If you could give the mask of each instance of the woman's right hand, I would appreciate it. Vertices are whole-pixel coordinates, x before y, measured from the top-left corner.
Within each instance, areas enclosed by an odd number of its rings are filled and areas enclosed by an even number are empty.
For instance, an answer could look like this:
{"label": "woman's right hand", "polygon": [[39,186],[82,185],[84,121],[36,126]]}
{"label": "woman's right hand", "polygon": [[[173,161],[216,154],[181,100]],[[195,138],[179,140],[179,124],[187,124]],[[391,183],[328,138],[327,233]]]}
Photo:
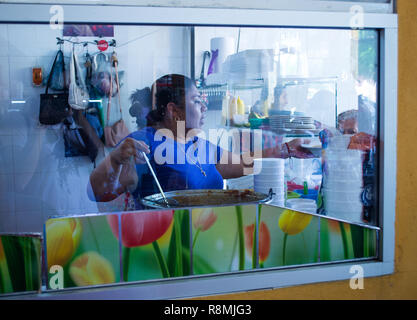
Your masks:
{"label": "woman's right hand", "polygon": [[145,163],[145,160],[141,152],[148,154],[150,153],[149,146],[145,142],[141,141],[128,137],[113,150],[110,154],[111,161],[115,164],[118,165],[128,164],[132,156],[137,164],[141,163]]}

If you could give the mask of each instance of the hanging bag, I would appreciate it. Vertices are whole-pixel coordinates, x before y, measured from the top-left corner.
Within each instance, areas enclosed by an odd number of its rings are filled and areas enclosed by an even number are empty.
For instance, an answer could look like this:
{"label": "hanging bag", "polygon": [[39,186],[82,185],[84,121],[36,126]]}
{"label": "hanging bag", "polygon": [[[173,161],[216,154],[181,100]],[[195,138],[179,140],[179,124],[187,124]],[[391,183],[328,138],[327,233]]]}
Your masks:
{"label": "hanging bag", "polygon": [[113,98],[116,94],[116,90],[117,86],[116,87],[115,79],[111,77],[112,71],[112,61],[108,61],[108,56],[101,52],[94,56],[92,63],[91,86],[96,90],[97,94],[101,97],[108,97],[110,92]]}
{"label": "hanging bag", "polygon": [[70,83],[69,90],[68,103],[73,109],[78,110],[83,110],[87,108],[89,101],[89,97],[88,90],[86,86],[85,82],[81,74],[81,70],[78,63],[78,60],[75,53],[74,46],[72,52],[70,63]]}
{"label": "hanging bag", "polygon": [[121,119],[117,121],[112,125],[109,125],[111,104],[113,77],[111,73],[110,86],[110,92],[108,100],[107,115],[107,125],[104,129],[105,140],[106,146],[110,147],[114,147],[124,138],[130,133],[128,129],[123,120],[122,113],[122,108],[120,98],[120,89],[118,72],[117,68],[118,62],[117,57],[115,52],[113,52],[112,59],[112,64],[115,70],[116,84],[117,88],[116,88],[118,99]]}
{"label": "hanging bag", "polygon": [[[49,74],[47,83],[45,93],[40,95],[39,123],[46,125],[55,125],[60,123],[67,117],[70,112],[70,107],[68,103],[68,92],[58,93],[48,93],[48,90],[51,85],[52,77],[60,72],[62,73],[62,78],[64,83],[63,88],[66,88],[65,74],[64,57],[62,50],[58,50],[53,63]],[[57,70],[58,65],[61,65],[62,67],[61,71],[58,71]]]}

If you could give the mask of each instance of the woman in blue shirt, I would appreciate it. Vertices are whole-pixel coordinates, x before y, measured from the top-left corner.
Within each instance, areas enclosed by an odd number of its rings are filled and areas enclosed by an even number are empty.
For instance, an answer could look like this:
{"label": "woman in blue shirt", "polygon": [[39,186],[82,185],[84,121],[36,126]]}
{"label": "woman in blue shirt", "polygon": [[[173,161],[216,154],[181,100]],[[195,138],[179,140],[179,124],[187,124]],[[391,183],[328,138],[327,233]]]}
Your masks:
{"label": "woman in blue shirt", "polygon": [[[135,200],[135,207],[140,208],[139,199],[151,194],[159,192],[143,158],[142,151],[146,153],[151,163],[164,191],[191,189],[223,189],[223,179],[241,177],[244,173],[244,169],[250,167],[251,163],[246,165],[242,156],[240,163],[233,162],[231,153],[199,137],[207,109],[196,86],[192,80],[182,75],[170,74],[160,78],[153,84],[148,103],[154,108],[147,116],[148,126],[131,134],[120,142],[116,148],[100,163],[90,176],[91,189],[90,198],[99,202],[107,202],[115,199],[124,193],[130,192]],[[303,141],[296,139],[284,145],[262,151],[262,157],[277,157],[286,158],[292,153],[296,156],[309,156],[300,146]]]}

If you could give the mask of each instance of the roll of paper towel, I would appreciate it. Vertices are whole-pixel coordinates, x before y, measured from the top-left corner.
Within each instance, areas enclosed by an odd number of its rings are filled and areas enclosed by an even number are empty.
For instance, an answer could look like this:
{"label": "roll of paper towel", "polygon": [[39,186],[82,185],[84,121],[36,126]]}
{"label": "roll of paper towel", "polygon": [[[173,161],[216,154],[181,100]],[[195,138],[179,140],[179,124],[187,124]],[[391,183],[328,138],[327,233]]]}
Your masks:
{"label": "roll of paper towel", "polygon": [[211,39],[210,43],[211,55],[211,59],[210,64],[208,70],[208,75],[214,73],[222,73],[222,65],[225,61],[228,56],[235,53],[236,49],[234,39],[230,37],[217,37]]}

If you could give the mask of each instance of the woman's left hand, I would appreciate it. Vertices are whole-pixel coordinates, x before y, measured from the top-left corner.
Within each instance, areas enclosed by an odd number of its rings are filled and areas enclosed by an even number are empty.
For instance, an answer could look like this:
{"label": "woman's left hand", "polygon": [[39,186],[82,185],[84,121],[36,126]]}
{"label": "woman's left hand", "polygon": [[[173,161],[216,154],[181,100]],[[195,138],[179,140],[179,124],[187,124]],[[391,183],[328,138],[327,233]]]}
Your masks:
{"label": "woman's left hand", "polygon": [[307,149],[301,146],[304,144],[307,144],[311,141],[307,139],[294,139],[285,144],[287,145],[289,150],[289,157],[302,158],[314,158],[314,155]]}

